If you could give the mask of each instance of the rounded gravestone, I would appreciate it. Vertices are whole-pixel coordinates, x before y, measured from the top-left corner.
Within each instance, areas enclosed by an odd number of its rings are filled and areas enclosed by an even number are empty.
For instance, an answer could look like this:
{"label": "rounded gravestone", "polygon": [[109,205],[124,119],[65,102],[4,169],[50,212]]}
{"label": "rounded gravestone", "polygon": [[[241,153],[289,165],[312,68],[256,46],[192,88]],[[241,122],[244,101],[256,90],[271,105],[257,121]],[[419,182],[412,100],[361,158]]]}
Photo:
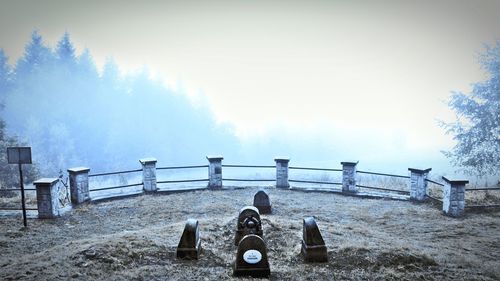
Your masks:
{"label": "rounded gravestone", "polygon": [[301,252],[304,257],[304,260],[308,262],[327,262],[327,250],[326,246],[319,229],[313,217],[308,217],[303,220],[303,236]]}
{"label": "rounded gravestone", "polygon": [[254,234],[250,234],[243,237],[238,245],[238,249],[234,266],[233,274],[236,276],[267,277],[270,275],[270,269],[267,255],[267,251],[265,243],[262,238]]}
{"label": "rounded gravestone", "polygon": [[250,206],[246,206],[241,209],[238,216],[237,225],[237,229],[235,235],[235,245],[238,245],[241,239],[246,235],[250,234],[254,234],[262,237],[263,235],[262,225],[259,211],[256,207]]}
{"label": "rounded gravestone", "polygon": [[260,214],[271,214],[272,212],[271,204],[269,196],[264,190],[260,189],[254,196],[254,201],[253,206],[254,206],[259,210]]}
{"label": "rounded gravestone", "polygon": [[184,259],[198,259],[201,251],[201,241],[199,233],[199,225],[197,219],[188,219],[187,221],[182,235],[177,248],[177,258]]}

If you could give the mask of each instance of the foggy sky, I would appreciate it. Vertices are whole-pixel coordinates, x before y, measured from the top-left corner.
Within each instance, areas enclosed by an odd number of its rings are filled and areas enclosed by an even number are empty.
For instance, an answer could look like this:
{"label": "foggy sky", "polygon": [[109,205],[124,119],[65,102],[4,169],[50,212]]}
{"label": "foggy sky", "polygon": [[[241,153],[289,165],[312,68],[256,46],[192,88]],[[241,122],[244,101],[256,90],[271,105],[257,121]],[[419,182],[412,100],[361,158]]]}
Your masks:
{"label": "foggy sky", "polygon": [[[37,29],[49,45],[54,46],[64,32],[68,30],[79,54],[85,48],[89,48],[97,64],[102,66],[107,56],[112,56],[124,71],[133,71],[146,66],[169,86],[183,88],[195,101],[198,94],[205,95],[217,119],[233,125],[238,136],[245,141],[255,141],[276,130],[295,136],[309,134],[351,153],[353,159],[376,157],[372,159],[399,161],[403,158],[410,158],[419,163],[442,160],[439,150],[452,148],[452,141],[437,125],[436,119],[453,120],[445,102],[452,90],[469,92],[470,84],[485,79],[477,61],[477,54],[484,50],[483,44],[493,44],[500,36],[500,1],[199,1],[62,1],[0,1],[0,48],[4,49],[13,64],[21,54],[32,30]],[[363,148],[355,151],[354,146]]]}

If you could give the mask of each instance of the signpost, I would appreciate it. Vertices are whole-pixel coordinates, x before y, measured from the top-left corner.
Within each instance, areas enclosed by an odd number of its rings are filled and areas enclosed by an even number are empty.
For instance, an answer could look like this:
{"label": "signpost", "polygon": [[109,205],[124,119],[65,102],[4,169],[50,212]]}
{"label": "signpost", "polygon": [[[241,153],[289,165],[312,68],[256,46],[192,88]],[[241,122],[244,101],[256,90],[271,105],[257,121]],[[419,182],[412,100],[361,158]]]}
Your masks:
{"label": "signpost", "polygon": [[8,164],[18,164],[20,177],[20,184],[22,201],[23,221],[25,227],[27,227],[26,210],[25,201],[25,197],[23,179],[22,168],[22,164],[32,164],[31,153],[31,147],[7,147],[7,152]]}

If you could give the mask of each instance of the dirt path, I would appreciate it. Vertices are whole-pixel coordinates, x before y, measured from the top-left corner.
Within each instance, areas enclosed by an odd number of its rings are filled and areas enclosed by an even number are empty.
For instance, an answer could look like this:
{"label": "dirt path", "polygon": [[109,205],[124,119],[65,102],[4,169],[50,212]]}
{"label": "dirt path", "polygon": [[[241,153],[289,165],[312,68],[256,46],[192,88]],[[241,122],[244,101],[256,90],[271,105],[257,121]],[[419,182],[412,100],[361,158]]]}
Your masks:
{"label": "dirt path", "polygon": [[[251,204],[256,187],[238,190],[204,191],[156,196],[152,195],[80,206],[64,217],[56,220],[30,220],[28,230],[20,229],[21,219],[5,218],[0,219],[0,280],[61,280],[68,279],[91,280],[247,280],[247,278],[233,278],[231,265],[235,258],[236,248],[233,244],[237,213],[240,208]],[[268,189],[273,205],[273,215],[263,215],[264,239],[267,243],[271,272],[271,280],[331,280],[336,279],[453,280],[500,280],[500,212],[467,214],[463,219],[454,219],[441,215],[439,209],[428,204],[415,204],[410,202],[356,198],[324,193],[307,193]],[[300,255],[302,219],[307,216],[315,217],[328,248],[329,262],[322,264],[304,264]],[[180,261],[175,259],[175,250],[187,218],[196,218],[200,222],[203,253],[198,261]]]}

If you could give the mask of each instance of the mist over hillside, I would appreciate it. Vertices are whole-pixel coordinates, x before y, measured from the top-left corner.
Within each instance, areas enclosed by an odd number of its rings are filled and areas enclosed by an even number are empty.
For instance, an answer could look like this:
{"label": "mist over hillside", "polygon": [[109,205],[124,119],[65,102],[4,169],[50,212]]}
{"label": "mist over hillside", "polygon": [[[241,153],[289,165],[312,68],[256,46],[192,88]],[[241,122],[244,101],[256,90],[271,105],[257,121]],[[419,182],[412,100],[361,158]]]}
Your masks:
{"label": "mist over hillside", "polygon": [[[406,173],[408,167],[433,168],[439,175],[453,173],[453,168],[439,151],[419,148],[418,142],[428,142],[431,135],[409,140],[406,135],[383,124],[376,126],[346,126],[334,120],[326,120],[305,126],[289,127],[279,124],[269,127],[260,134],[239,136],[231,124],[218,122],[208,100],[202,95],[195,104],[181,88],[171,89],[161,79],[153,79],[146,66],[137,71],[124,73],[112,58],[108,58],[102,69],[98,69],[92,57],[92,50],[85,49],[78,54],[67,32],[63,35],[54,47],[49,46],[38,32],[34,31],[25,46],[24,54],[11,66],[4,51],[0,51],[1,82],[1,103],[5,106],[0,113],[7,125],[7,131],[32,147],[34,160],[38,165],[42,176],[54,176],[72,166],[87,166],[96,172],[133,168],[138,166],[138,159],[145,157],[156,157],[162,165],[205,164],[205,155],[222,154],[226,163],[272,164],[275,156],[291,157],[293,165],[307,165],[315,167],[339,167],[339,161],[359,161],[362,169],[399,173]],[[253,108],[254,118],[260,118],[260,108]],[[297,116],[283,116],[284,121],[289,117],[297,120]]]}
{"label": "mist over hillside", "polygon": [[137,166],[140,158],[148,156],[155,156],[163,163],[179,164],[203,162],[207,153],[222,153],[233,156],[239,149],[238,139],[232,135],[230,126],[216,124],[208,107],[204,104],[193,105],[185,94],[166,88],[160,81],[152,80],[146,68],[134,74],[122,74],[114,61],[109,58],[100,74],[93,62],[91,52],[86,50],[80,54],[76,53],[67,33],[61,39],[55,48],[47,47],[38,33],[34,31],[31,41],[27,43],[23,57],[19,59],[14,67],[4,66],[8,71],[2,82],[2,102],[5,106],[2,115],[7,124],[8,131],[18,136],[32,147],[34,160],[39,164],[42,174],[48,176],[72,166],[89,166],[95,171],[106,171]]}

